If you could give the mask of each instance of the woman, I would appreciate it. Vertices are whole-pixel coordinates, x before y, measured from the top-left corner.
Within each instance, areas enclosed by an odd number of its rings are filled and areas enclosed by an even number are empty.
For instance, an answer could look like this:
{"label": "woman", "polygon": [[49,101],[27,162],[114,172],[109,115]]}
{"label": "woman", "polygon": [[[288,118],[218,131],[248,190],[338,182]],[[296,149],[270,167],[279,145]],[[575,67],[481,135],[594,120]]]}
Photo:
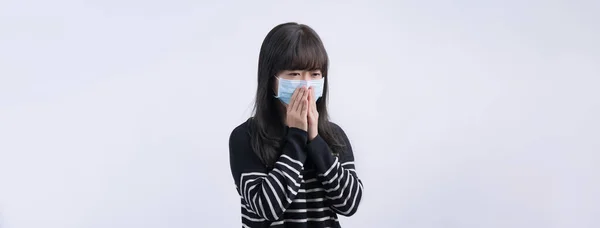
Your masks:
{"label": "woman", "polygon": [[261,47],[258,66],[258,82],[254,112],[254,116],[235,128],[230,135],[229,143],[231,171],[241,200],[242,227],[340,227],[337,215],[350,216],[356,212],[361,200],[363,186],[355,171],[353,152],[349,141],[343,130],[336,124],[329,122],[326,103],[328,86],[328,56],[320,39],[313,29],[305,25],[294,23],[287,23],[276,26],[268,33]]}

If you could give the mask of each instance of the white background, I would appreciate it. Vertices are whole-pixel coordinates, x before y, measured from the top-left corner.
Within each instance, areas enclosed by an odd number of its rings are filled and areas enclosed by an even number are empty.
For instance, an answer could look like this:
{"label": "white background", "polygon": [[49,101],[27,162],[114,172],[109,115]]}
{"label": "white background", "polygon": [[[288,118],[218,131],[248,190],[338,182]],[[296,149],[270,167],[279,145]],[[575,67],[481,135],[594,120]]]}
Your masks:
{"label": "white background", "polygon": [[366,190],[357,215],[340,219],[343,227],[533,227],[596,228],[600,226],[600,1],[397,1],[362,3],[354,1],[241,1],[233,2],[110,0],[0,0],[0,228],[144,228],[241,227],[239,201],[229,169],[228,138],[232,129],[250,116],[255,91],[258,53],[263,37],[278,23],[293,21],[308,24],[320,34],[330,55],[330,104],[332,119],[343,127],[353,143],[359,173]]}

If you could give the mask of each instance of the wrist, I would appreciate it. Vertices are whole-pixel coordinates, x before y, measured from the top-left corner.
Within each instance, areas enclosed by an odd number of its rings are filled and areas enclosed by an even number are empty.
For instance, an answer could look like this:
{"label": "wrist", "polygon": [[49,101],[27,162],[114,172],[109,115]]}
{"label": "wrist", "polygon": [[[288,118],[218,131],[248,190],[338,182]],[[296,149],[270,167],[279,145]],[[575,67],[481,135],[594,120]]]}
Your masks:
{"label": "wrist", "polygon": [[309,142],[314,140],[317,136],[319,134],[315,133],[312,133],[308,135],[308,138]]}

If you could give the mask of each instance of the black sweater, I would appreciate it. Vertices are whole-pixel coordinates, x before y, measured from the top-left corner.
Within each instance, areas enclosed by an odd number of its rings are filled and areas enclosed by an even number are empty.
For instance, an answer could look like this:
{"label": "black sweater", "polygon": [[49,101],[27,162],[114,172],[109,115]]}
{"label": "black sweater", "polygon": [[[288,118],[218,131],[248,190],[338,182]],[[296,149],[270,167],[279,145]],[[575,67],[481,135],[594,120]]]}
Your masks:
{"label": "black sweater", "polygon": [[322,227],[340,227],[337,215],[351,216],[356,212],[362,197],[363,186],[355,170],[353,153],[348,138],[339,126],[332,124],[341,134],[346,145],[345,150],[340,156],[333,155],[326,142],[319,135],[308,143],[308,136],[306,131],[296,128],[288,128],[282,152],[272,169],[268,169],[254,152],[250,143],[249,120],[235,128],[231,133],[229,143],[231,171],[239,194],[241,198],[241,213],[242,227],[309,227],[313,228]]}

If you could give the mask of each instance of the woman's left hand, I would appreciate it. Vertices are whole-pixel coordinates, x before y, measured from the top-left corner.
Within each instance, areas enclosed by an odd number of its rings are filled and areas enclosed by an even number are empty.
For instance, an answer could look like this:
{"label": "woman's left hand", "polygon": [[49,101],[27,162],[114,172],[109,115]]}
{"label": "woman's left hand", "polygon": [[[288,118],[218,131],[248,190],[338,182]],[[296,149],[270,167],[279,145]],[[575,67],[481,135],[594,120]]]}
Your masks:
{"label": "woman's left hand", "polygon": [[313,87],[310,87],[309,90],[308,101],[308,105],[309,105],[307,114],[308,122],[308,132],[309,140],[312,140],[317,136],[318,132],[318,124],[319,114],[317,110],[316,103],[316,101]]}

